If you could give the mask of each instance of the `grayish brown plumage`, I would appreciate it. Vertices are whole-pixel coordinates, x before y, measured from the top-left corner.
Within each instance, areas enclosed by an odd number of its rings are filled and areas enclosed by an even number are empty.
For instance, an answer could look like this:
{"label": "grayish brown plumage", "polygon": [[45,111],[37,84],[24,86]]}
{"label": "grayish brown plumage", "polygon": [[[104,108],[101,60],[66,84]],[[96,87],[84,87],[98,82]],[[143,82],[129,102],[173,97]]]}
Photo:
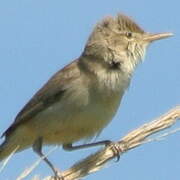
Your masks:
{"label": "grayish brown plumage", "polygon": [[[0,161],[6,157],[18,146],[18,152],[31,146],[42,157],[41,148],[43,144],[61,144],[68,149],[72,148],[71,143],[97,135],[112,119],[118,108],[122,97],[129,84],[135,68],[143,58],[147,47],[152,41],[159,39],[168,37],[172,35],[171,33],[152,34],[144,32],[135,22],[125,15],[120,14],[115,17],[108,17],[98,23],[89,38],[82,55],[77,59],[56,73],[32,98],[19,113],[12,124],[4,133],[5,139],[4,143],[0,146]],[[55,171],[51,163],[46,158],[46,161],[51,167]]]}

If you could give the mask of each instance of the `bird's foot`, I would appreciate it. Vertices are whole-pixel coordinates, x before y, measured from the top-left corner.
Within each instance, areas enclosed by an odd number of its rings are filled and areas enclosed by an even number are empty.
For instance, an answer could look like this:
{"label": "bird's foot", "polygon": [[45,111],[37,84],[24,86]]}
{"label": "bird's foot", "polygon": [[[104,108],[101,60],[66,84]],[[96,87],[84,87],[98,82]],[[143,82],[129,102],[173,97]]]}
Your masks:
{"label": "bird's foot", "polygon": [[64,180],[64,178],[61,173],[58,169],[54,169],[54,177],[53,175],[52,180]]}
{"label": "bird's foot", "polygon": [[114,154],[114,156],[118,157],[117,158],[116,162],[118,162],[120,158],[120,154],[123,152],[124,152],[122,148],[122,147],[121,143],[116,142],[112,142],[112,141],[108,143],[107,142],[106,146],[110,147],[112,150]]}

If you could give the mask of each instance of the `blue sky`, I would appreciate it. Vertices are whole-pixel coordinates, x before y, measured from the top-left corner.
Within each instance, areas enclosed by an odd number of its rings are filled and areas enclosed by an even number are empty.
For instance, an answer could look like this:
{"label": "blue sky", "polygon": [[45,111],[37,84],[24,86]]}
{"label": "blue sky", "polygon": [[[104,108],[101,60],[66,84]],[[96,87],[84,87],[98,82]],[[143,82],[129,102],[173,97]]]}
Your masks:
{"label": "blue sky", "polygon": [[[154,0],[150,1],[142,0],[134,1],[128,0],[124,1],[116,0],[106,1],[108,0],[90,1],[78,0],[74,1],[44,0],[2,0],[0,3],[0,105],[0,132],[2,133],[12,122],[16,115],[24,105],[32,96],[48,79],[54,73],[72,60],[78,57],[81,53],[88,37],[94,26],[99,20],[108,15],[114,15],[121,12],[133,17],[147,32],[172,32],[176,35],[171,38],[153,43],[149,48],[143,64],[138,67],[132,80],[130,87],[124,96],[120,109],[113,120],[100,136],[97,140],[102,140],[106,139],[117,140],[131,130],[144,123],[149,121],[165,112],[169,109],[180,103],[180,61],[179,54],[180,38],[179,8],[180,4],[178,0],[168,1],[161,0],[157,1]],[[163,141],[151,143],[135,149],[123,155],[118,163],[111,162],[105,169],[89,176],[85,179],[111,179],[115,180],[124,179],[129,180],[136,179],[157,180],[161,179],[166,180],[172,179],[179,180],[180,163],[180,132],[168,137]],[[5,179],[10,180],[15,179],[24,169],[32,164],[39,158],[29,149],[15,155],[11,160],[6,168],[0,175],[0,179]],[[62,169],[66,169],[74,162],[97,150],[97,148],[84,150],[73,152],[66,152],[59,148],[48,157],[58,167]],[[31,175],[26,179],[30,179],[33,175],[38,174],[42,177],[46,176],[52,173],[50,169],[42,162]],[[44,148],[45,153],[49,148]],[[174,128],[179,127],[178,123]]]}

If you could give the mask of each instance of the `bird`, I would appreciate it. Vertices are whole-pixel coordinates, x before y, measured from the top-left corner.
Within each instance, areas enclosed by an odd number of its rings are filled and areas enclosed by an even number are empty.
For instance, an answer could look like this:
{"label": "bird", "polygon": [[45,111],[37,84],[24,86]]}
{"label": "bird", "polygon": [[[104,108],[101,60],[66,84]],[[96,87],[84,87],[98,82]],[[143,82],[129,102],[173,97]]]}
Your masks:
{"label": "bird", "polygon": [[6,131],[2,135],[4,140],[0,146],[0,162],[7,157],[15,150],[18,152],[31,147],[40,157],[44,157],[44,161],[50,166],[56,176],[58,176],[57,170],[43,153],[41,148],[45,145],[61,145],[66,150],[72,150],[99,145],[106,145],[111,141],[107,140],[87,144],[77,145],[72,145],[76,142],[97,136],[109,123],[113,118],[119,108],[123,95],[128,88],[137,65],[143,61],[147,48],[152,42],[174,35],[168,32],[164,33],[152,33],[146,32],[130,17],[120,13],[115,16],[107,16],[97,23],[89,37],[83,51],[79,57],[53,75],[28,102],[17,115],[14,121]]}

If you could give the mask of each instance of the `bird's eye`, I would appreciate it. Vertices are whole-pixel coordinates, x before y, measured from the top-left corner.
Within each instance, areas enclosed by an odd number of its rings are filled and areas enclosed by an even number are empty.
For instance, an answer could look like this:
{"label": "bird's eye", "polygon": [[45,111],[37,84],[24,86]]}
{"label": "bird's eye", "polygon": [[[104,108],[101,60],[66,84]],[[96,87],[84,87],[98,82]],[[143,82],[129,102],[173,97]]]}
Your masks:
{"label": "bird's eye", "polygon": [[127,32],[126,34],[127,38],[130,38],[128,39],[132,38],[132,33],[131,32]]}

